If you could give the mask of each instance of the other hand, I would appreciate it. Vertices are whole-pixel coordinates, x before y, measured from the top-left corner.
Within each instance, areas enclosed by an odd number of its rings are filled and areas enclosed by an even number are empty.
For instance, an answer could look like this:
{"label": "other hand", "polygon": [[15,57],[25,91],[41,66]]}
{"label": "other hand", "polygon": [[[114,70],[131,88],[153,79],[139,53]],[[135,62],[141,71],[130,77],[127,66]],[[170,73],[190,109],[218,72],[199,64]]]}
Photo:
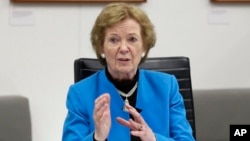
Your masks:
{"label": "other hand", "polygon": [[142,116],[137,112],[135,108],[134,108],[128,104],[125,104],[126,108],[127,108],[129,113],[133,116],[134,120],[131,119],[127,120],[124,119],[120,117],[117,117],[117,121],[121,124],[125,126],[126,126],[131,129],[131,134],[138,137],[143,141],[156,141],[155,135],[154,134],[151,129],[144,120]]}

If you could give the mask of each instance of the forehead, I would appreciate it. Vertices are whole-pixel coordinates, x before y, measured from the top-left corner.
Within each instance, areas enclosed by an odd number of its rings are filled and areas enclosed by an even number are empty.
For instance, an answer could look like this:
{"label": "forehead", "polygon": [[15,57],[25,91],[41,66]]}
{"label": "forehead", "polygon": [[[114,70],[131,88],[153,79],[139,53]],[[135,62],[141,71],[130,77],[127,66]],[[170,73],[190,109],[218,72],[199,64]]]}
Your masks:
{"label": "forehead", "polygon": [[126,19],[122,21],[118,23],[117,23],[110,27],[106,29],[106,34],[121,32],[140,34],[141,28],[140,29],[140,24],[136,21],[133,19]]}

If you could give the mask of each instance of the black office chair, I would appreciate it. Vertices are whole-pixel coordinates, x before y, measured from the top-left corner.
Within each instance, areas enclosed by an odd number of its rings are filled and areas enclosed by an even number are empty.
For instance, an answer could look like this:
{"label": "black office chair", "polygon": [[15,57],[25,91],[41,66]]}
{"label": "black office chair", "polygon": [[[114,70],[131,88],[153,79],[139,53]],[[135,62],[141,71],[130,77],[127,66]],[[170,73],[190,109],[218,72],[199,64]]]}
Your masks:
{"label": "black office chair", "polygon": [[[145,69],[158,71],[175,75],[178,81],[179,86],[180,88],[180,92],[182,95],[184,99],[185,106],[187,114],[186,115],[189,122],[193,130],[193,135],[195,138],[195,121],[194,112],[193,97],[191,81],[190,69],[189,58],[187,57],[159,57],[157,58],[148,58],[144,63],[140,65],[140,68],[144,68]],[[74,65],[74,74],[75,82],[76,82],[89,76],[99,70],[105,67],[101,65],[97,59],[85,58],[80,58],[75,60]]]}

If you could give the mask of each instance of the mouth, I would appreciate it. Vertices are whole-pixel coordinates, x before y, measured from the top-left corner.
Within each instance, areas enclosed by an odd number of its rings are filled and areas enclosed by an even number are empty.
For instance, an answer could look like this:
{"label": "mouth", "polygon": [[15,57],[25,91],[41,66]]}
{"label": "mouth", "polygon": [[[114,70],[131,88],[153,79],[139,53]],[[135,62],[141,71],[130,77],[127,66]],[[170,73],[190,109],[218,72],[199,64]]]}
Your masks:
{"label": "mouth", "polygon": [[122,63],[126,63],[130,61],[130,59],[126,58],[119,58],[118,61]]}
{"label": "mouth", "polygon": [[120,58],[117,60],[122,61],[129,61],[131,59],[125,58]]}

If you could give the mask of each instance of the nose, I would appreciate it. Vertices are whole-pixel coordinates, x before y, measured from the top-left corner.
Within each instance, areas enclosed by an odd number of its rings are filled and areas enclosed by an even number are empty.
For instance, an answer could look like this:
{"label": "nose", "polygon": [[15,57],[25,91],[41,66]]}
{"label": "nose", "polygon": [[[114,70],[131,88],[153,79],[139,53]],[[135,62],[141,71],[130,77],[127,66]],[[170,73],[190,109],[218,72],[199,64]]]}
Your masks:
{"label": "nose", "polygon": [[120,47],[120,51],[121,53],[125,53],[129,51],[129,47],[127,41],[122,41]]}

